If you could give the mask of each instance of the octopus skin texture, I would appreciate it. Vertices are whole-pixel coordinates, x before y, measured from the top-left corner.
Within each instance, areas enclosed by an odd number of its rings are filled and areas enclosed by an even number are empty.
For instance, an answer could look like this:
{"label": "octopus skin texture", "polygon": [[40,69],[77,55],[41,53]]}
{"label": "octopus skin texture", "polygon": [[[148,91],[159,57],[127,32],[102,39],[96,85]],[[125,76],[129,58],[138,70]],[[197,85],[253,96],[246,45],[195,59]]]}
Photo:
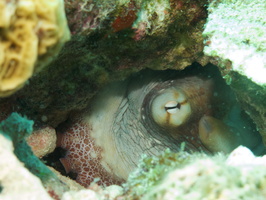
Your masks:
{"label": "octopus skin texture", "polygon": [[[58,140],[57,145],[67,150],[65,157],[60,159],[67,173],[71,171],[77,174],[76,181],[85,186],[89,186],[95,178],[99,178],[98,184],[106,186],[113,184],[121,184],[136,167],[142,155],[155,156],[160,154],[167,148],[179,152],[181,148],[191,152],[201,152],[212,153],[222,151],[229,152],[242,143],[242,136],[235,134],[222,120],[227,114],[221,106],[226,108],[230,105],[218,103],[231,95],[226,96],[223,91],[215,86],[215,81],[212,77],[205,75],[189,75],[184,72],[175,72],[171,71],[157,72],[146,70],[124,81],[111,83],[95,96],[86,110],[81,113],[74,115],[57,129]],[[260,143],[260,138],[251,133],[249,141],[252,145]],[[216,96],[222,96],[218,101]],[[218,115],[221,119],[214,118]],[[218,112],[223,114],[216,114]]]}

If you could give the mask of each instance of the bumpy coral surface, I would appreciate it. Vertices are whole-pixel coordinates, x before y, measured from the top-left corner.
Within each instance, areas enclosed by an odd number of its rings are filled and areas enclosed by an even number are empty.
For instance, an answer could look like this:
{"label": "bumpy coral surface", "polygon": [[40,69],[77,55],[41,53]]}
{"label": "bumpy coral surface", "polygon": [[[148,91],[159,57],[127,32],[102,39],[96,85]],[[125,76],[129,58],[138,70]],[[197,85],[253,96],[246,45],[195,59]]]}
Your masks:
{"label": "bumpy coral surface", "polygon": [[210,4],[208,9],[210,13],[203,33],[206,45],[203,51],[207,54],[214,57],[211,62],[218,66],[221,72],[221,73],[227,83],[235,92],[242,107],[249,115],[256,124],[258,130],[261,134],[265,144],[266,142],[266,127],[265,123],[266,119],[266,105],[265,100],[266,90],[265,86],[266,66],[266,27],[265,25],[266,21],[265,14],[266,12],[264,0],[247,1],[237,0],[224,0],[220,1],[214,0]]}
{"label": "bumpy coral surface", "polygon": [[34,67],[37,65],[39,69],[50,62],[52,57],[58,52],[64,42],[69,38],[69,34],[64,13],[63,0],[52,1],[54,0],[23,0],[15,1],[1,1],[0,4],[0,61],[0,96],[6,96],[12,93],[22,86],[32,75],[34,71]]}
{"label": "bumpy coral surface", "polygon": [[14,149],[12,142],[1,133],[0,136],[0,165],[1,169],[0,178],[1,186],[0,199],[5,200],[16,199],[20,199],[25,200],[29,199],[52,200],[52,199],[45,190],[41,182],[37,177],[30,173],[30,171],[23,166],[23,162],[22,164],[13,153]]}
{"label": "bumpy coral surface", "polygon": [[243,147],[240,147],[231,153],[228,159],[223,155],[217,155],[211,158],[200,154],[196,155],[190,155],[183,152],[176,154],[169,152],[167,152],[158,158],[145,158],[141,163],[138,170],[132,175],[128,182],[129,190],[128,199],[143,199],[147,200],[154,199],[162,200],[171,199],[178,199],[182,200],[191,199],[200,200],[204,199],[209,200],[222,200],[227,199],[232,200],[239,199],[243,199],[247,200],[252,199],[264,200],[266,196],[264,189],[266,184],[265,173],[265,156],[261,157],[256,157],[247,149]]}
{"label": "bumpy coral surface", "polygon": [[[176,2],[167,0],[156,0],[152,1],[134,0],[136,1],[128,0],[120,0],[115,2],[102,0],[97,1],[89,0],[81,0],[77,1],[65,0],[66,10],[68,17],[68,21],[72,34],[88,34],[97,29],[103,28],[105,26],[104,23],[108,22],[111,17],[112,23],[112,27],[114,32],[118,32],[123,30],[132,28],[136,30],[136,37],[133,37],[136,39],[141,36],[140,31],[143,37],[147,34],[151,35],[155,33],[161,32],[165,30],[171,21],[169,18],[172,17],[173,11],[175,9],[186,9],[184,5],[186,2],[181,0]],[[195,2],[194,6],[197,7],[198,2]]]}
{"label": "bumpy coral surface", "polygon": [[55,60],[47,67],[31,79],[29,84],[24,87],[17,96],[23,110],[22,112],[36,121],[41,120],[45,118],[49,125],[55,126],[66,119],[67,114],[72,110],[83,109],[91,98],[103,86],[113,80],[118,80],[125,79],[129,75],[144,68],[163,69],[170,68],[179,70],[183,69],[195,61],[205,64],[208,62],[208,58],[202,53],[203,47],[203,42],[202,33],[207,13],[205,5],[208,0],[186,1],[188,0],[174,1],[165,0],[161,1],[130,1],[126,0],[120,1],[102,1],[83,0],[71,1],[66,0],[65,3],[67,16],[70,28],[73,35],[70,42],[68,42]]}
{"label": "bumpy coral surface", "polygon": [[77,200],[75,199],[84,200],[88,200],[86,199],[93,200],[102,200],[109,199],[107,200],[125,199],[123,198],[119,198],[119,196],[123,194],[123,190],[122,187],[121,187],[114,185],[108,187],[103,190],[103,189],[96,185],[95,185],[85,190],[85,189],[77,191],[78,192],[74,191],[67,192],[63,195],[62,200]]}
{"label": "bumpy coral surface", "polygon": [[266,81],[265,77],[266,71],[266,19],[265,17],[266,9],[264,0],[256,0],[252,1],[246,0],[215,0],[210,3],[208,10],[210,14],[209,14],[207,23],[203,33],[206,38],[207,45],[204,49],[204,51],[207,55],[216,56],[223,60],[230,60],[232,63],[232,70],[236,71],[241,74],[248,77],[257,84],[266,85]]}
{"label": "bumpy coral surface", "polygon": [[[33,153],[30,147],[26,142],[26,138],[32,133],[33,127],[33,121],[21,116],[17,113],[12,113],[9,117],[0,123],[0,129],[1,137],[5,137],[13,142],[15,156],[22,162],[23,162],[25,167],[33,174],[39,178],[42,182],[46,190],[47,191],[55,196],[61,196],[62,192],[67,190],[69,187],[62,183],[52,171],[40,160]],[[6,158],[2,160],[1,159],[1,163],[5,163],[5,159],[9,160]],[[14,167],[16,169],[16,163]]]}
{"label": "bumpy coral surface", "polygon": [[26,139],[28,144],[31,148],[35,156],[39,157],[40,158],[54,151],[54,150],[56,146],[56,133],[54,128],[47,126],[46,127],[42,127],[35,131]]}
{"label": "bumpy coral surface", "polygon": [[149,157],[144,154],[139,163],[137,168],[130,174],[128,179],[124,186],[127,191],[129,196],[133,198],[141,197],[142,195],[146,193],[160,181],[165,174],[172,170],[180,167],[181,168],[187,164],[190,163],[193,158],[190,154],[184,151],[180,151],[179,153],[173,153],[168,149],[159,156],[155,157]]}

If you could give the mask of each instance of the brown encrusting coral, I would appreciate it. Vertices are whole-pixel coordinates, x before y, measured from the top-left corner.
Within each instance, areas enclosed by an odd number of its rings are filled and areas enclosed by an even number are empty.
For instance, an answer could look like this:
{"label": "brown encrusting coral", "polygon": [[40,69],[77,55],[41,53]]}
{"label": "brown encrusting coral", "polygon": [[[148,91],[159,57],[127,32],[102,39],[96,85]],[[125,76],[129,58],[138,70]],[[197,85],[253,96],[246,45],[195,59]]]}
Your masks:
{"label": "brown encrusting coral", "polygon": [[6,96],[13,93],[24,85],[27,80],[31,77],[34,71],[39,71],[44,66],[50,63],[59,51],[65,41],[69,39],[69,31],[66,22],[65,14],[63,8],[64,7],[61,0],[54,1],[48,0],[41,0],[37,1],[33,0],[28,1],[24,0],[16,1],[7,1],[5,0],[0,2],[0,82],[0,96]]}

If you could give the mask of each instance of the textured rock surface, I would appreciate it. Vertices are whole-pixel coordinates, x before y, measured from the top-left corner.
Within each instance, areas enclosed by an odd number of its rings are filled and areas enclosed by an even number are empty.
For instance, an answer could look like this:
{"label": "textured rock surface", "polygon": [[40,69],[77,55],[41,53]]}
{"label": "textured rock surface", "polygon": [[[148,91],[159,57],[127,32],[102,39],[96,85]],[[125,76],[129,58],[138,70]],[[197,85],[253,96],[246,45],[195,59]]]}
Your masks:
{"label": "textured rock surface", "polygon": [[259,131],[262,136],[265,145],[266,141],[266,123],[265,125],[266,117],[266,105],[265,100],[266,92],[266,88],[258,85],[253,82],[245,77],[235,72],[230,72],[232,73],[229,73],[231,81],[231,87],[234,91],[237,96],[238,99],[242,106],[242,107],[251,118],[257,126],[257,130]]}
{"label": "textured rock surface", "polygon": [[0,163],[1,171],[0,175],[1,189],[0,198],[4,200],[16,199],[20,199],[25,200],[29,199],[52,200],[52,199],[45,190],[40,180],[35,176],[27,169],[23,165],[17,158],[13,153],[14,148],[11,141],[4,136],[5,135],[0,134]]}
{"label": "textured rock surface", "polygon": [[[41,121],[45,118],[49,125],[55,126],[66,119],[67,114],[72,110],[84,108],[91,98],[103,85],[107,84],[112,80],[123,79],[132,73],[140,70],[144,68],[161,69],[161,70],[169,68],[180,70],[197,61],[205,65],[208,60],[202,53],[203,47],[203,40],[201,35],[207,14],[205,6],[206,1],[136,1],[136,4],[128,1],[115,1],[115,4],[108,1],[81,1],[66,1],[66,10],[70,28],[77,31],[69,43],[67,43],[58,57],[52,64],[30,80],[29,85],[17,94],[15,98],[22,109],[21,112],[26,114],[36,121]],[[84,33],[80,28],[76,28],[84,26],[74,23],[85,22],[87,18],[93,21],[101,20],[96,27],[87,27]],[[133,19],[127,16],[132,14],[132,12],[139,16],[143,12],[142,18]],[[162,10],[157,9],[162,5]]]}
{"label": "textured rock surface", "polygon": [[[19,111],[34,120],[37,124],[41,121],[55,127],[61,122],[66,120],[69,114],[74,110],[83,109],[94,95],[105,85],[111,81],[125,79],[128,75],[145,68],[149,68],[162,70],[170,68],[180,70],[185,68],[193,62],[198,62],[204,65],[210,59],[203,55],[203,42],[202,33],[207,14],[206,5],[208,1],[192,0],[182,0],[174,1],[170,0],[140,1],[118,0],[115,4],[104,0],[95,1],[89,0],[65,1],[68,22],[73,36],[71,41],[67,43],[57,59],[41,72],[32,78],[24,88],[8,99],[1,99],[0,116],[2,120],[13,111]],[[210,25],[205,33],[207,47],[205,52],[214,57],[211,62],[219,66],[222,75],[235,92],[242,106],[254,121],[266,142],[266,106],[265,101],[266,91],[262,83],[265,79],[257,78],[261,85],[256,84],[254,74],[264,74],[265,62],[265,26],[261,26],[265,21],[265,2],[261,0],[250,1],[228,0],[215,0],[210,4],[209,11],[210,15],[209,19]],[[206,197],[206,192],[210,199],[228,198],[265,199],[265,194],[262,190],[265,186],[265,158],[256,159],[250,153],[244,154],[240,153],[244,160],[234,157],[226,162],[224,157],[216,158],[195,155],[189,159],[186,154],[181,154],[181,166],[168,176],[168,180],[162,178],[166,173],[165,169],[154,174],[154,164],[158,161],[148,158],[149,168],[140,165],[137,175],[146,175],[150,178],[146,182],[142,179],[128,185],[129,192],[133,188],[142,189],[140,194],[148,198],[164,197],[169,199],[167,195],[180,195],[177,191],[185,192],[181,195],[193,199]],[[27,171],[15,158],[11,151],[9,143],[5,149],[0,148],[0,156],[4,155],[0,163],[2,171],[0,175],[1,182],[0,189],[0,196],[10,200],[10,192],[5,197],[7,189],[16,186],[14,191],[23,189],[24,193],[20,193],[18,199],[25,195],[25,199],[29,199],[27,191],[33,189],[30,195],[40,192],[37,198],[46,197],[50,199],[47,195],[41,196],[41,192],[45,192],[39,181]],[[50,3],[56,1],[10,0],[0,1],[0,44],[7,42],[8,36],[4,30],[8,30],[9,20],[18,2],[30,3],[19,5],[27,11],[31,12],[28,5],[37,2]],[[61,197],[68,199],[91,195],[99,199],[106,198],[106,194],[102,195],[102,189],[92,188],[88,191],[64,193],[68,190],[63,180],[53,181],[46,183],[45,188],[53,198],[57,199]],[[39,61],[35,66],[41,66],[47,64],[54,55],[54,48],[45,53],[44,57],[36,55]],[[22,178],[27,174],[26,180],[33,181],[26,190],[19,180],[15,179],[16,172]],[[0,67],[4,58],[4,45],[0,45]],[[182,182],[171,182],[171,177],[179,177]],[[217,43],[221,44],[219,51],[212,49]],[[122,194],[120,189],[113,195],[110,199]],[[173,159],[170,155],[169,166],[173,168]],[[244,24],[249,24],[250,32],[243,28]],[[130,199],[131,195],[124,194],[121,198]],[[238,51],[240,47],[245,49],[244,53]],[[253,61],[258,68],[252,68]],[[130,181],[137,177],[134,173]],[[164,190],[168,183],[172,186]],[[176,183],[178,190],[172,188]],[[221,22],[227,23],[226,29]],[[211,189],[211,185],[219,185]],[[227,190],[228,186],[233,192]],[[74,186],[75,190],[81,189]],[[244,64],[248,66],[245,70]]]}
{"label": "textured rock surface", "polygon": [[104,190],[98,186],[96,185],[89,187],[89,189],[85,189],[77,191],[78,192],[73,191],[67,192],[63,195],[62,200],[75,200],[77,199],[84,200],[88,199],[93,200],[106,200],[125,199],[123,198],[119,198],[123,193],[123,188],[119,186],[115,185],[110,186],[104,189]]}
{"label": "textured rock surface", "polygon": [[225,80],[235,92],[243,108],[249,115],[256,124],[258,130],[261,134],[265,144],[266,140],[266,127],[265,123],[266,119],[266,106],[265,102],[266,90],[265,84],[266,68],[266,34],[265,17],[266,9],[264,0],[247,1],[237,0],[221,0],[223,1],[214,0],[210,4],[208,9],[210,13],[203,33],[205,38],[206,47],[203,49],[206,54],[214,57],[211,62],[218,66]]}
{"label": "textured rock surface", "polygon": [[42,127],[35,131],[26,139],[28,144],[31,148],[35,156],[39,157],[40,158],[54,151],[54,150],[56,146],[56,133],[54,128],[46,126],[48,127]]}
{"label": "textured rock surface", "polygon": [[206,38],[206,43],[207,45],[204,49],[204,53],[211,56],[218,57],[223,61],[230,60],[232,69],[240,74],[245,76],[257,84],[266,86],[266,81],[265,77],[266,71],[266,19],[265,17],[266,9],[264,0],[256,0],[252,1],[246,0],[215,0],[210,3],[208,10],[209,12],[207,23],[203,34]]}
{"label": "textured rock surface", "polygon": [[265,176],[266,162],[266,157],[256,157],[247,149],[243,147],[239,147],[230,154],[228,158],[225,156],[220,154],[213,157],[209,157],[205,155],[199,154],[190,155],[183,152],[176,154],[167,152],[162,156],[158,158],[144,158],[140,165],[138,170],[131,176],[128,183],[129,189],[128,199],[166,199],[181,199],[179,200],[192,199],[198,200],[205,199],[209,200],[236,199],[256,199],[263,200],[266,196],[264,189],[266,184]]}
{"label": "textured rock surface", "polygon": [[[52,196],[58,197],[62,195],[64,191],[66,191],[69,189],[67,185],[60,181],[56,175],[41,161],[34,155],[31,149],[26,142],[26,138],[32,133],[33,127],[33,121],[21,116],[17,113],[12,113],[9,117],[0,123],[0,130],[1,136],[9,139],[13,144],[14,150],[11,155],[11,162],[16,162],[14,161],[15,155],[19,159],[30,172],[37,177],[42,181],[43,186],[48,193]],[[6,157],[0,161],[1,165],[5,165],[5,163],[10,161],[8,157]],[[10,177],[3,173],[8,181]],[[14,163],[14,170],[17,168],[16,163]],[[15,170],[11,175],[16,175]],[[17,186],[15,182],[11,183]],[[26,194],[29,195],[27,191],[26,189]],[[25,176],[29,176],[27,173]],[[22,188],[25,186],[23,184]],[[6,169],[7,171],[10,169]],[[5,188],[2,189],[5,190]]]}
{"label": "textured rock surface", "polygon": [[[84,192],[84,188],[72,180],[68,180],[57,172],[53,170],[52,171],[58,176],[61,181],[57,181],[55,177],[49,180],[47,180],[44,184],[41,180],[25,167],[25,162],[21,162],[14,153],[15,149],[13,145],[16,140],[17,139],[13,138],[13,143],[8,135],[1,132],[0,135],[0,166],[1,170],[0,177],[0,199],[3,200],[19,199],[24,200],[34,199],[47,200],[52,200],[63,199],[67,200],[74,199],[81,199],[81,200],[94,197],[96,197],[92,199],[98,200],[109,199],[115,199],[117,196],[122,194],[123,192],[122,188],[118,186],[113,186],[109,187],[104,190],[97,186],[91,187]],[[65,188],[69,187],[71,191],[67,192]],[[42,174],[43,178],[48,178],[43,176]]]}
{"label": "textured rock surface", "polygon": [[39,70],[44,66],[51,62],[52,58],[56,55],[61,48],[64,42],[69,39],[69,33],[63,8],[64,8],[62,0],[53,1],[49,0],[43,0],[37,1],[33,0],[7,1],[5,0],[0,2],[0,64],[0,96],[6,96],[11,94],[24,85],[24,84],[32,75],[34,71]]}

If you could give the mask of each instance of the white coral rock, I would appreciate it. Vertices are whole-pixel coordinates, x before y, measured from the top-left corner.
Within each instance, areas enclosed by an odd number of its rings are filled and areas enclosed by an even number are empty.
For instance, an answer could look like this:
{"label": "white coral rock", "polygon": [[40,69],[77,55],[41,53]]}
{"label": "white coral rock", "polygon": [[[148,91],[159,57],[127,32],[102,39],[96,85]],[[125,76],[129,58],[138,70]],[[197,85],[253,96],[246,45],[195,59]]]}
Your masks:
{"label": "white coral rock", "polygon": [[35,176],[29,172],[17,158],[13,153],[14,148],[11,141],[1,134],[0,135],[0,181],[2,189],[0,195],[0,199],[3,200],[19,199],[22,200],[36,200],[34,199],[43,200],[52,200],[52,199],[45,190],[40,180]]}

